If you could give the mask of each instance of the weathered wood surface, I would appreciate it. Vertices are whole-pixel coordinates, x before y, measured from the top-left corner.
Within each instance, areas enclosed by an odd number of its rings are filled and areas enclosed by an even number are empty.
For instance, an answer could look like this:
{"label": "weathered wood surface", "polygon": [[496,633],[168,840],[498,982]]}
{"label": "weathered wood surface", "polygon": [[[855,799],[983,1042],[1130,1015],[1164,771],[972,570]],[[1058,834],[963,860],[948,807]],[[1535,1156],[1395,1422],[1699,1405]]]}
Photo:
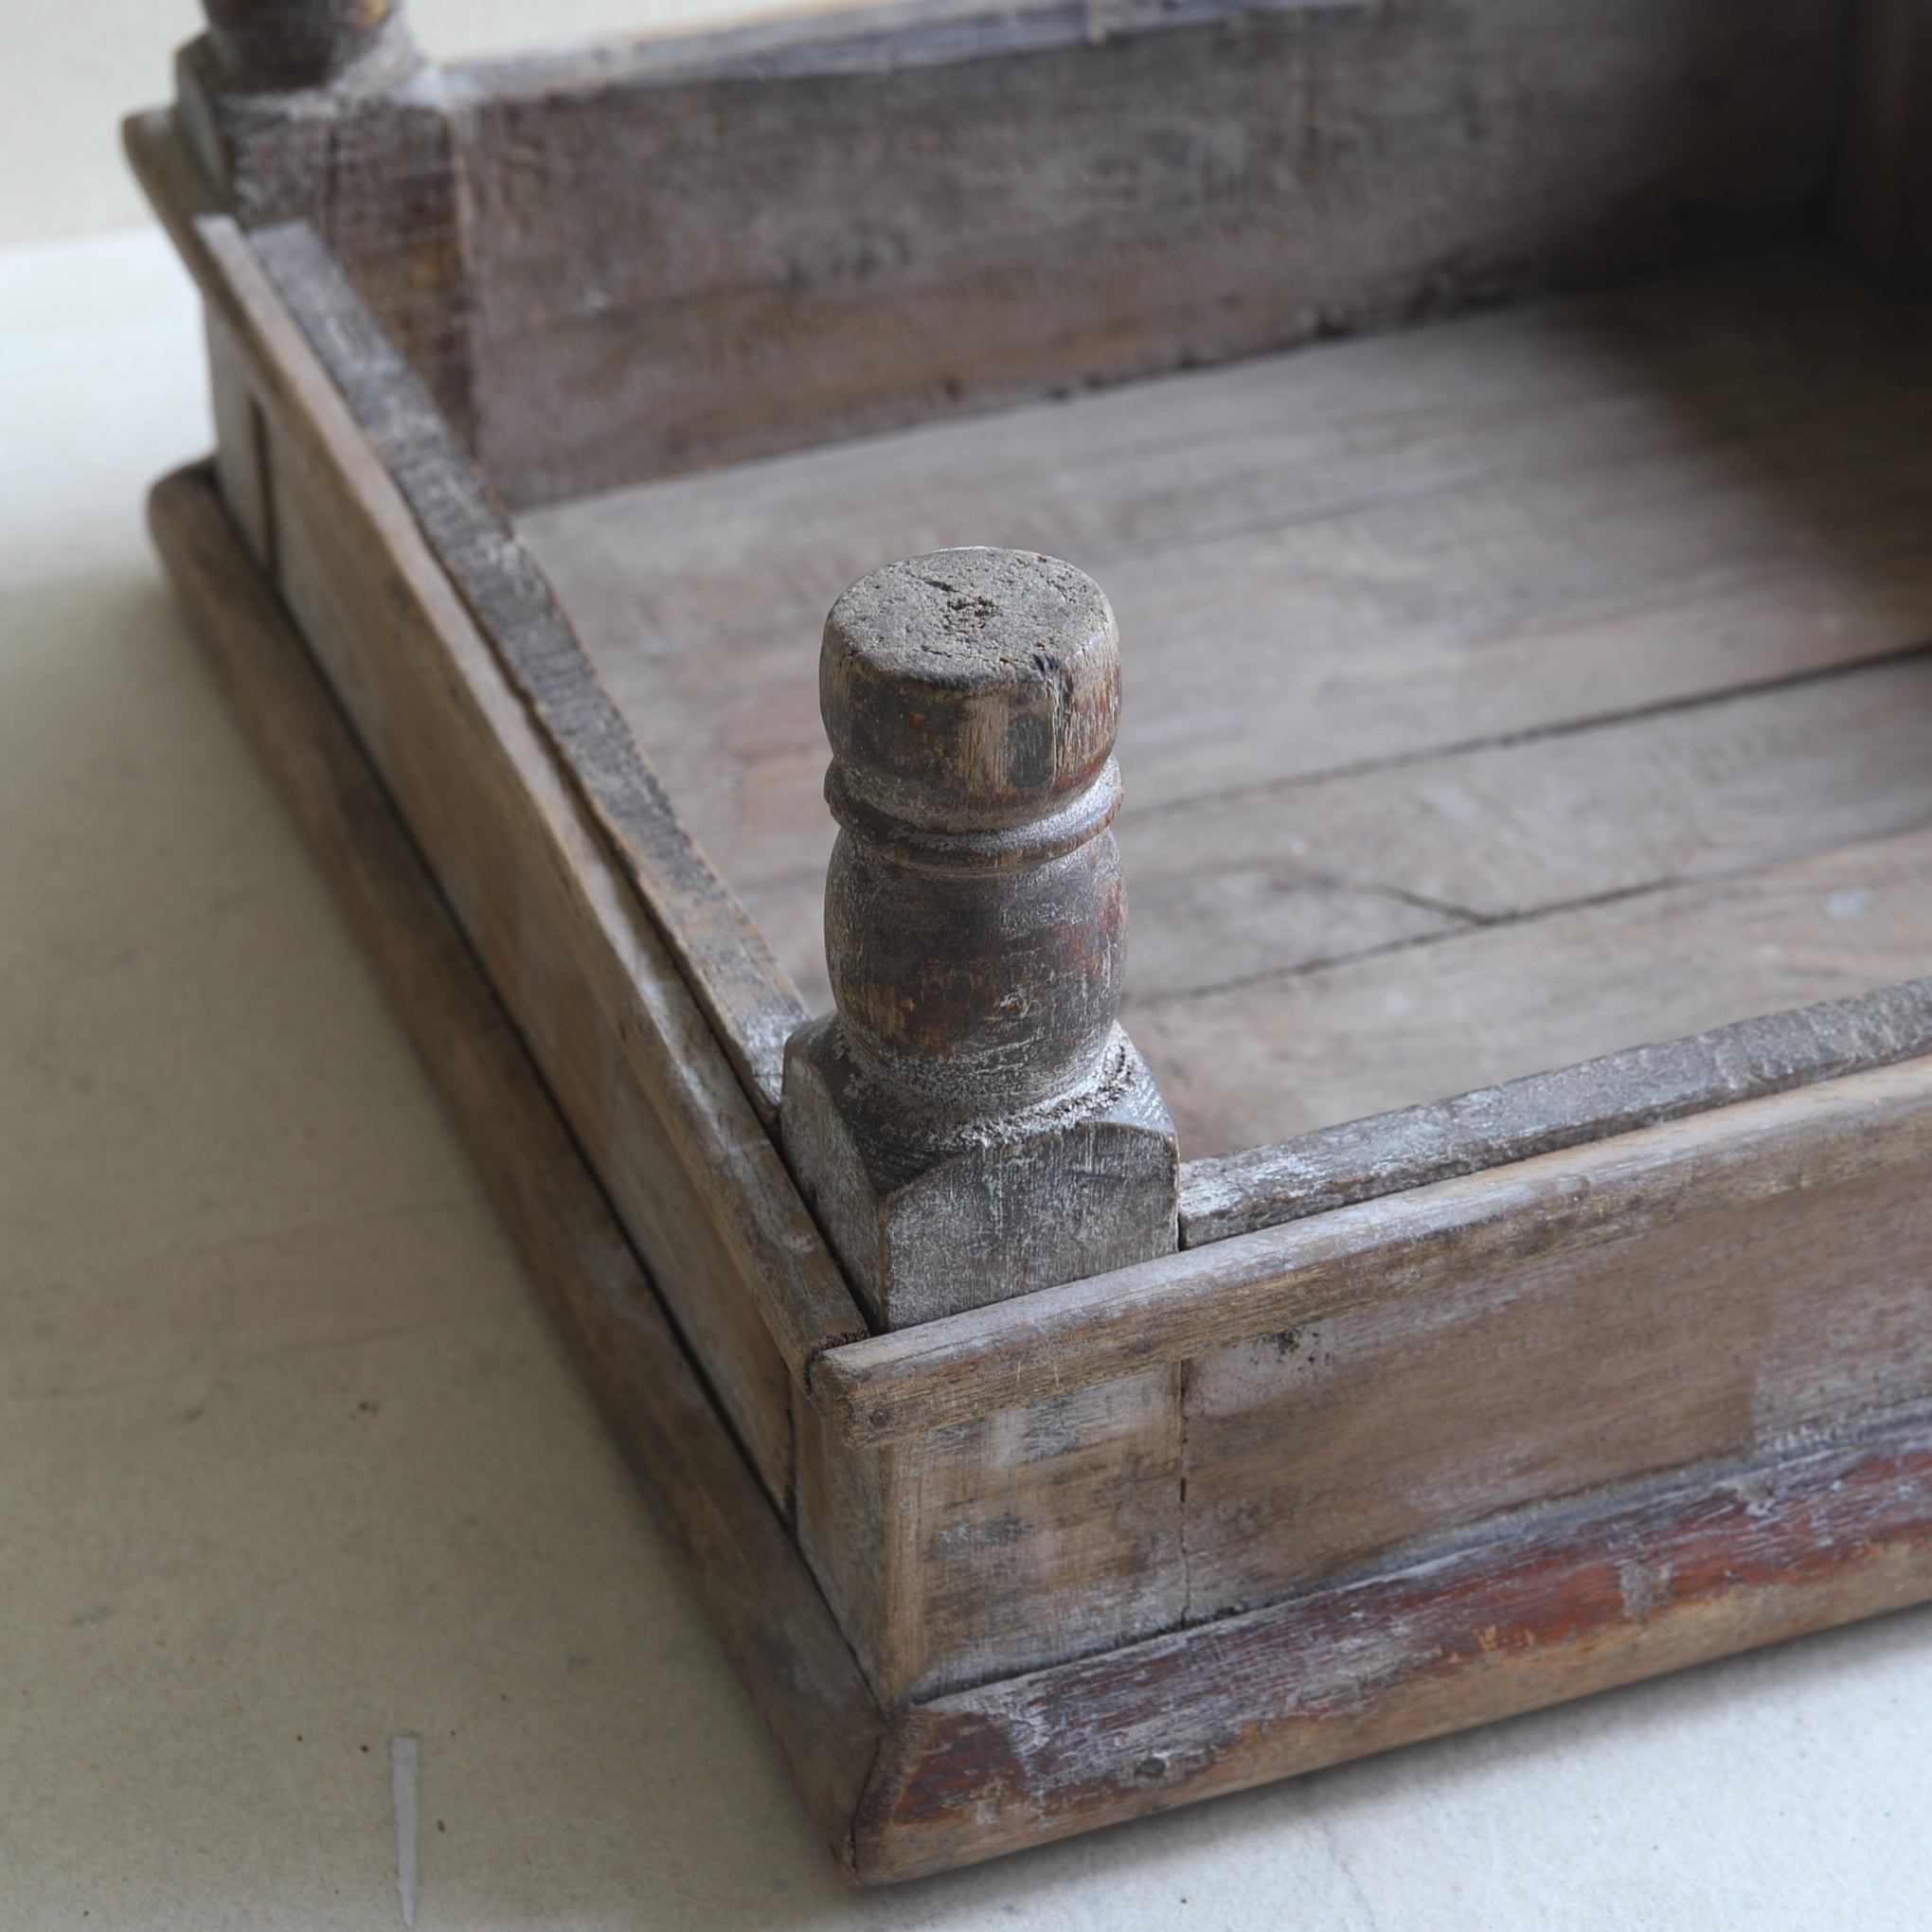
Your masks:
{"label": "weathered wood surface", "polygon": [[1163,1367],[978,1417],[960,1425],[875,1448],[855,1448],[838,1440],[815,1412],[801,1411],[796,1530],[882,1703],[890,1704],[1099,1652],[1178,1624],[1186,1612],[1181,1409],[1176,1369]]}
{"label": "weathered wood surface", "polygon": [[1920,1059],[1824,1082],[1194,1247],[1167,1260],[827,1351],[814,1361],[812,1386],[845,1439],[859,1444],[911,1436],[1149,1368],[1261,1340],[1363,1308],[1437,1297],[1518,1263],[1604,1244],[1802,1190],[1839,1187],[1932,1160],[1932,1061]]}
{"label": "weathered wood surface", "polygon": [[1084,1661],[917,1706],[896,1725],[868,1792],[854,1852],[862,1877],[904,1879],[1545,1706],[1932,1597],[1932,1428],[1921,1415],[1879,1427],[1855,1441],[1726,1468],[1630,1501],[1612,1497],[1511,1527],[1473,1547]]}
{"label": "weathered wood surface", "polygon": [[833,1618],[724,1423],[528,1053],[307,653],[246,554],[206,470],[185,470],[157,487],[151,522],[165,561],[254,739],[451,1113],[503,1222],[615,1434],[689,1567],[712,1626],[772,1731],[806,1805],[833,1855],[850,1865],[850,1820],[884,1723]]}
{"label": "weathered wood surface", "polygon": [[[187,473],[156,492],[155,535],[248,723],[449,1104],[510,1229],[672,1535],[687,1554],[715,1627],[774,1733],[821,1834],[861,1881],[900,1880],[1532,1708],[1932,1595],[1932,1429],[1911,1415],[1837,1442],[1493,1524],[1479,1542],[1396,1570],[1320,1586],[1287,1602],[914,1705],[883,1721],[814,1584],[707,1400],[519,1041],[306,656],[247,562],[205,474]],[[961,1580],[986,1568],[984,1534],[963,1535],[947,1556]],[[1094,1401],[1118,1400],[1118,1384],[1057,1411],[1086,1439]],[[988,1419],[1015,1460],[1029,1449],[1009,1417]],[[935,1489],[936,1520],[957,1521],[956,1505]]]}
{"label": "weathered wood surface", "polygon": [[1833,197],[1835,235],[1854,261],[1885,286],[1922,295],[1932,292],[1932,6],[1925,0],[1855,0],[1849,98],[1843,144]]}
{"label": "weathered wood surface", "polygon": [[878,1327],[895,1328],[1171,1252],[1176,1244],[1177,1158],[1173,1128],[1144,1064],[1117,1021],[1126,905],[1112,822],[1119,801],[1120,650],[1113,615],[1100,587],[1070,564],[1033,553],[987,548],[939,551],[884,566],[846,591],[827,617],[820,663],[821,707],[832,755],[825,795],[841,826],[826,882],[826,952],[836,1013],[795,1031],[787,1046],[781,1132],[787,1161]]}
{"label": "weathered wood surface", "polygon": [[807,1017],[796,993],[756,928],[687,833],[600,684],[553,592],[402,358],[342,277],[313,228],[297,223],[257,232],[255,247],[482,630],[623,864],[768,1126],[775,1124],[785,1039]]}
{"label": "weathered wood surface", "polygon": [[[1598,277],[1800,233],[1822,187],[1835,131],[1845,19],[1833,0],[1606,0],[1554,9],[1537,0],[1448,0],[1448,5],[1249,10],[1178,30],[1141,35],[1153,9],[1087,9],[1091,45],[1031,45],[1068,9],[906,20],[903,40],[832,19],[805,31],[749,27],[690,46],[456,70],[473,202],[475,366],[485,465],[512,501],[527,502],[1103,380],[1198,364],[1537,286]],[[860,566],[976,533],[880,550]]]}
{"label": "weathered wood surface", "polygon": [[399,0],[207,0],[209,33],[178,54],[176,123],[229,211],[247,228],[302,218],[316,224],[332,252],[426,383],[458,436],[472,435],[477,400],[473,387],[467,198],[458,128],[449,92],[408,34]]}
{"label": "weathered wood surface", "polygon": [[1444,1537],[1503,1511],[1726,1458],[1765,1453],[1853,1418],[1932,1399],[1932,1165],[1922,1162],[1680,1218],[1585,1250],[1496,1261],[1481,1275],[1422,1297],[1368,1305],[1192,1359],[1185,1371],[1185,1529],[1190,1621],[1254,1605]]}
{"label": "weathered wood surface", "polygon": [[1128,793],[1118,830],[1135,907],[1124,1013],[1195,1156],[1239,1149],[1775,1010],[1915,977],[1932,953],[1911,848],[1902,844],[1751,883],[1753,871],[1932,824],[1932,347],[1912,314],[1875,301],[1823,257],[1779,256],[1634,289],[1485,316],[625,492],[520,518],[668,786],[817,1009],[825,1008],[819,886],[832,831],[821,802],[813,666],[820,603],[881,556],[962,536],[1048,546],[1102,574],[1123,626]]}
{"label": "weathered wood surface", "polygon": [[1932,951],[1932,832],[1913,831],[1754,871],[1551,911],[1533,921],[1477,927],[1427,944],[1127,1011],[1183,1132],[1183,1149],[1239,1148],[1547,1070],[1798,1006],[1855,996],[1921,975]]}
{"label": "weathered wood surface", "polygon": [[864,1323],[703,1015],[626,882],[621,878],[413,517],[243,238],[225,221],[193,219],[195,183],[164,120],[134,123],[129,143],[223,329],[238,343],[245,385],[265,419],[279,530],[277,587],[330,674],[640,1249],[651,1263],[775,1498],[791,1493],[791,1391],[812,1355],[831,1338],[864,1333]]}
{"label": "weathered wood surface", "polygon": [[1721,1106],[1932,1053],[1932,980],[1919,979],[1848,1000],[1780,1012],[1418,1106],[1350,1121],[1291,1141],[1191,1163],[1184,1170],[1181,1212],[1182,1243],[1190,1246],[1693,1115]]}

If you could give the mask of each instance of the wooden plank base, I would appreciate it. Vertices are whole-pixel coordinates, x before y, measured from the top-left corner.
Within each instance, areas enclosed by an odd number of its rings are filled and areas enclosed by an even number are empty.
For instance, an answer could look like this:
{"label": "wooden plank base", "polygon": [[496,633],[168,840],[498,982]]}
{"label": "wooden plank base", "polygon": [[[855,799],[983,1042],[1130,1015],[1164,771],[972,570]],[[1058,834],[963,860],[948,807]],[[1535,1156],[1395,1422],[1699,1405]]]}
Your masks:
{"label": "wooden plank base", "polygon": [[436,1082],[588,1382],[690,1565],[701,1595],[836,1857],[861,1882],[908,1878],[1534,1708],[1932,1597],[1932,1419],[1922,1412],[1869,1419],[1840,1440],[1794,1441],[1779,1455],[1490,1523],[1458,1547],[1409,1555],[1395,1566],[1057,1667],[881,1713],[809,1571],[737,1448],[540,1080],[305,650],[243,551],[206,469],[161,484],[151,508],[158,546],[263,753]]}
{"label": "wooden plank base", "polygon": [[529,510],[518,521],[667,790],[816,1011],[826,1011],[822,888],[831,842],[814,666],[825,610],[850,580],[891,558],[968,542],[1048,550],[1093,573],[1119,614],[1125,683],[1118,834],[1130,905],[1123,1023],[1154,1071],[1190,1162],[1918,975],[1932,954],[1932,341],[1916,309],[1877,299],[1825,256],[1799,251],[1705,265],[1674,276],[671,479]]}

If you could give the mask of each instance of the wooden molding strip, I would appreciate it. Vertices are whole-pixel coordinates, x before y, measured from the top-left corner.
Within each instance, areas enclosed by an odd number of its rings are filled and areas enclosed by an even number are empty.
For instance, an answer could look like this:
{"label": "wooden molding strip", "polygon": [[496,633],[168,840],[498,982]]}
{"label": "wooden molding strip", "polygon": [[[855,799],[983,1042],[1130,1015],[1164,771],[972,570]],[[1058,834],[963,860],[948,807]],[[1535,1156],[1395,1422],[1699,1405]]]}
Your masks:
{"label": "wooden molding strip", "polygon": [[1932,1059],[1918,1059],[1783,1093],[1184,1250],[1181,1254],[832,1349],[816,1357],[811,1385],[846,1440],[862,1444],[913,1435],[1297,1327],[1349,1310],[1439,1292],[1497,1267],[1619,1239],[1662,1224],[1932,1157]]}
{"label": "wooden molding strip", "polygon": [[810,1016],[757,927],[684,828],[544,576],[413,370],[306,221],[259,229],[249,238],[281,295],[416,516],[423,534],[614,850],[705,1011],[768,1130],[777,1120],[785,1039]]}
{"label": "wooden molding strip", "polygon": [[868,1788],[854,1848],[861,1878],[909,1878],[1529,1710],[1922,1601],[1932,1595],[1932,1419],[1922,1413],[1889,1422],[1852,1443],[1718,1470],[1632,1498],[1628,1492],[1491,1530],[1480,1545],[1081,1661],[914,1706],[898,1718]]}
{"label": "wooden molding strip", "polygon": [[818,1830],[840,1860],[850,1865],[850,1820],[884,1723],[832,1612],[720,1418],[657,1296],[495,994],[311,657],[246,556],[206,468],[197,465],[157,485],[149,512],[155,542],[246,726],[446,1104],[502,1220],[595,1397],[694,1575],[712,1625],[772,1730]]}
{"label": "wooden molding strip", "polygon": [[1354,1120],[1274,1145],[1183,1164],[1181,1208],[1183,1246],[1194,1246],[1350,1205],[1853,1073],[1932,1053],[1932,979],[1918,979],[1861,996],[1754,1018],[1690,1037],[1631,1049],[1434,1102]]}

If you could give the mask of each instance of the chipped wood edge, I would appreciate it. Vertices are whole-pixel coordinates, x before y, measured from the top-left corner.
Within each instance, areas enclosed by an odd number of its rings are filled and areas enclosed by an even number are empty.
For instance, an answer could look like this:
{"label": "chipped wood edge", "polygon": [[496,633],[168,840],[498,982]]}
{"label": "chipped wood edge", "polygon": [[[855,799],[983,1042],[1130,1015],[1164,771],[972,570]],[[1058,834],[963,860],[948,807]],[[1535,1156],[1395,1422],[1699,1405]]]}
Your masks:
{"label": "chipped wood edge", "polygon": [[895,1722],[865,1797],[854,1844],[857,1876],[868,1882],[913,1878],[1526,1711],[1932,1599],[1932,1411],[1880,1421],[1851,1441],[1704,1472],[1633,1495],[1628,1490],[1488,1530],[1478,1545],[1313,1591],[1281,1603],[909,1708]]}
{"label": "chipped wood edge", "polygon": [[[241,344],[262,392],[302,444],[303,459],[336,475],[379,529],[397,575],[432,627],[472,618],[418,523],[244,237],[227,218],[207,213],[213,195],[163,112],[132,117],[123,127],[130,157],[209,307]],[[670,972],[653,995],[689,1013],[684,1031],[705,1046],[674,1053],[641,1009],[627,1024],[642,1034],[690,1154],[685,1173],[737,1268],[782,1358],[802,1386],[814,1358],[829,1345],[867,1333],[867,1325],[786,1173],[766,1130],[681,975]],[[655,925],[621,876],[613,883],[657,944]],[[611,969],[635,986],[634,967],[617,958]],[[556,754],[541,742],[531,748],[555,769]],[[560,849],[557,866],[575,878],[574,861]]]}
{"label": "chipped wood edge", "polygon": [[1753,1018],[1690,1037],[1631,1049],[1434,1102],[1364,1118],[1280,1143],[1185,1164],[1182,1172],[1182,1244],[1193,1246],[1472,1172],[1932,1053],[1932,978],[1905,982],[1865,995]]}
{"label": "chipped wood edge", "polygon": [[515,1030],[312,658],[248,558],[206,465],[166,478],[151,496],[151,528],[170,576],[248,730],[450,1113],[499,1214],[585,1381],[692,1573],[712,1626],[772,1731],[820,1834],[849,1870],[850,1819],[884,1722],[832,1611],[728,1431],[656,1293]]}
{"label": "chipped wood edge", "polygon": [[1922,1058],[1811,1085],[1195,1247],[1173,1256],[826,1351],[814,1363],[813,1388],[847,1441],[868,1444],[914,1435],[1361,1308],[1437,1293],[1498,1267],[1621,1239],[1662,1225],[1932,1157],[1932,1059]]}

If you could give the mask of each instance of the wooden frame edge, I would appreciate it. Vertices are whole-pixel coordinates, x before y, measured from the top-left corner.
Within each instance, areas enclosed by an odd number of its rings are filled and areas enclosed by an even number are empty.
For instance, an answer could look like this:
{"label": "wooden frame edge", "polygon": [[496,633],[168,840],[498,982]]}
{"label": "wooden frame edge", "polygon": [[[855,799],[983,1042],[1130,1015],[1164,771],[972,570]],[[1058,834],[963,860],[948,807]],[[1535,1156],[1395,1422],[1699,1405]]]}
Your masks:
{"label": "wooden frame edge", "polygon": [[885,1721],[816,1583],[745,1460],[513,1027],[306,649],[249,560],[206,465],[195,465],[164,479],[150,496],[150,528],[171,579],[248,731],[446,1106],[505,1226],[594,1398],[689,1565],[714,1629],[777,1741],[814,1823],[844,1869],[851,1870],[850,1821]]}
{"label": "wooden frame edge", "polygon": [[813,1365],[813,1385],[847,1440],[872,1443],[938,1428],[1362,1308],[1434,1292],[1510,1262],[1593,1246],[1675,1220],[1932,1157],[1932,1058],[1846,1076],[1184,1250],[1180,1254],[822,1351]]}
{"label": "wooden frame edge", "polygon": [[[243,344],[258,332],[275,348],[255,347],[252,366],[277,411],[384,531],[396,565],[431,624],[457,620],[475,630],[458,586],[278,292],[246,236],[212,207],[214,196],[179,142],[166,111],[131,117],[124,130],[131,158],[212,311]],[[863,1334],[868,1327],[784,1170],[767,1129],[682,974],[672,971],[664,995],[687,1003],[717,1065],[671,1067],[682,1089],[704,1086],[709,1157],[693,1170],[721,1239],[736,1260],[765,1330],[794,1377],[804,1386],[811,1362],[827,1344]],[[657,926],[626,873],[611,865],[610,884],[661,948]],[[724,1198],[742,1168],[757,1183],[727,1203]],[[555,749],[539,732],[536,753],[557,767]],[[526,730],[538,732],[525,707]]]}
{"label": "wooden frame edge", "polygon": [[854,1843],[858,1874],[873,1881],[916,1877],[1593,1693],[1932,1598],[1932,1410],[1886,1421],[1851,1442],[1708,1472],[1633,1499],[1628,1491],[1487,1530],[1482,1543],[1043,1672],[938,1698],[899,1714],[868,1789]]}

